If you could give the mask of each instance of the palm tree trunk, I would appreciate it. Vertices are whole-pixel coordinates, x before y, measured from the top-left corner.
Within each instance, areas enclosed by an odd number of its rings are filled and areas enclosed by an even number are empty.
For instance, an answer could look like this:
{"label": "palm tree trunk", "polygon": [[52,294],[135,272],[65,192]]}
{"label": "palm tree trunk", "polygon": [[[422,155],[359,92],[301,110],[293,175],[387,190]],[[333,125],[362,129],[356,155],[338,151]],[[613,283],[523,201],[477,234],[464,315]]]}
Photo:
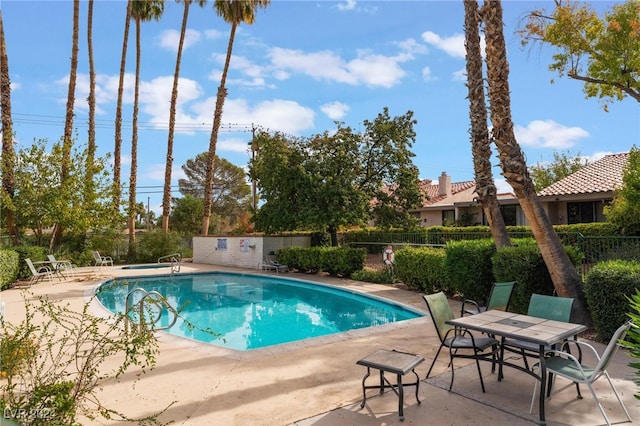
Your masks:
{"label": "palm tree trunk", "polygon": [[466,61],[468,96],[470,104],[471,139],[477,195],[488,221],[494,241],[497,247],[510,246],[511,244],[497,198],[497,192],[492,173],[490,140],[487,122],[483,74],[483,64],[480,46],[479,23],[479,9],[477,0],[465,0],[465,45],[467,54]]}
{"label": "palm tree trunk", "polygon": [[558,296],[574,298],[572,321],[590,325],[591,321],[582,287],[581,279],[575,267],[571,262],[538,197],[528,172],[524,156],[515,138],[510,106],[510,93],[508,80],[509,72],[503,28],[502,6],[499,0],[485,0],[483,14],[485,23],[486,57],[489,88],[490,110],[494,141],[498,149],[500,162],[505,179],[512,186],[522,208],[549,272]]}
{"label": "palm tree trunk", "polygon": [[139,102],[139,89],[140,77],[141,55],[141,20],[137,18],[135,22],[136,40],[136,60],[135,81],[132,126],[131,159],[129,197],[128,210],[128,227],[129,233],[128,240],[129,244],[128,255],[128,259],[130,262],[134,261],[136,256],[135,249],[135,228],[136,206],[137,163],[137,151],[138,133],[137,129]]}
{"label": "palm tree trunk", "polygon": [[95,92],[96,84],[96,77],[94,59],[92,36],[92,32],[93,10],[94,0],[88,0],[87,27],[87,38],[89,69],[89,94],[87,98],[89,112],[88,117],[88,130],[87,153],[85,164],[85,186],[84,191],[85,205],[92,206],[95,198],[93,181],[94,177],[94,166],[96,146],[95,139],[95,122],[96,100]]}
{"label": "palm tree trunk", "polygon": [[126,60],[128,40],[131,11],[131,0],[128,0],[127,3],[122,50],[117,98],[115,125],[115,132],[113,182],[114,189],[113,194],[114,211],[118,214],[119,210],[121,191],[121,158],[122,136],[122,106],[123,100],[124,80],[126,68]]}
{"label": "palm tree trunk", "polygon": [[5,36],[3,26],[2,12],[0,8],[0,101],[2,132],[2,165],[1,169],[2,175],[2,187],[9,199],[9,203],[2,206],[1,212],[4,216],[6,226],[11,236],[14,245],[18,245],[18,231],[15,221],[13,206],[13,201],[15,194],[15,174],[16,156],[13,141],[12,114],[11,113],[11,92],[8,59]]}
{"label": "palm tree trunk", "polygon": [[[61,174],[60,179],[63,188],[66,184],[71,166],[71,152],[73,144],[73,136],[72,138],[74,116],[75,91],[77,74],[79,42],[79,0],[74,0],[73,7],[73,25],[72,44],[71,65],[69,77],[68,92],[66,107],[66,112],[62,151],[62,157]],[[52,252],[54,247],[59,245],[64,231],[61,223],[54,227],[49,246],[49,252]]]}
{"label": "palm tree trunk", "polygon": [[225,84],[231,58],[232,51],[237,24],[233,21],[231,28],[226,58],[220,85],[217,92],[216,104],[213,119],[213,126],[210,139],[209,151],[209,162],[207,166],[204,199],[204,211],[202,229],[202,235],[208,235],[208,231],[210,222],[213,188],[214,170],[217,140],[223,110],[223,106],[227,92]]}
{"label": "palm tree trunk", "polygon": [[172,155],[173,149],[175,122],[176,110],[178,94],[178,88],[181,60],[188,19],[190,5],[190,1],[184,1],[184,7],[181,31],[177,54],[172,91],[171,96],[169,122],[169,129],[167,145],[167,150],[165,172],[165,178],[163,194],[163,213],[162,230],[166,232],[169,230],[170,204],[171,200],[171,180],[173,159]]}

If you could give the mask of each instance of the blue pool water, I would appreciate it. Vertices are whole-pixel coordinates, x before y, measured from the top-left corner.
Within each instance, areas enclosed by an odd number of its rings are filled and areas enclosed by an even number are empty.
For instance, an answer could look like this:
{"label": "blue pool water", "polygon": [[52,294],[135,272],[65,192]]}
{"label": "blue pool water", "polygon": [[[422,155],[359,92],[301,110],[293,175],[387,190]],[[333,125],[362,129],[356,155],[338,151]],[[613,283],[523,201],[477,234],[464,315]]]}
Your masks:
{"label": "blue pool water", "polygon": [[[126,295],[133,289],[139,287],[149,291],[157,291],[164,296],[171,305],[182,310],[181,314],[188,322],[197,325],[195,330],[180,319],[168,332],[177,335],[237,350],[248,350],[346,331],[391,323],[419,317],[423,314],[397,304],[335,288],[304,281],[276,277],[227,273],[204,273],[167,276],[120,278],[108,281],[99,288],[96,296],[106,308],[113,312],[124,312]],[[198,328],[211,330],[220,335],[215,336]],[[169,315],[163,315],[164,320],[169,322]]]}

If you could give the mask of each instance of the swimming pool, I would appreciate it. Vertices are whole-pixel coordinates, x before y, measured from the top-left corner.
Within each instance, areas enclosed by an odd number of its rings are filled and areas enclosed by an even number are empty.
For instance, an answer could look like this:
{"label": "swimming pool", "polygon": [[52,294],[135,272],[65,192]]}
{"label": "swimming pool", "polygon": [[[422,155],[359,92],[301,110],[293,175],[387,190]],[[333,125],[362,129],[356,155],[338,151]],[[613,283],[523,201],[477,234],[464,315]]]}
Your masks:
{"label": "swimming pool", "polygon": [[[213,272],[164,276],[119,278],[104,283],[97,291],[97,297],[104,307],[113,312],[124,312],[126,295],[133,289],[139,287],[149,291],[157,291],[164,296],[171,305],[179,309],[184,306],[181,314],[188,322],[197,325],[195,330],[180,319],[172,328],[168,329],[168,333],[236,350],[249,350],[352,330],[397,322],[420,317],[425,315],[417,310],[380,299],[328,286],[295,279],[246,274]],[[210,329],[220,336],[215,336],[196,328]],[[163,315],[163,326],[169,321],[170,315]]]}
{"label": "swimming pool", "polygon": [[167,268],[173,266],[169,263],[155,263],[151,264],[144,264],[130,265],[122,266],[121,269],[126,270],[152,269]]}

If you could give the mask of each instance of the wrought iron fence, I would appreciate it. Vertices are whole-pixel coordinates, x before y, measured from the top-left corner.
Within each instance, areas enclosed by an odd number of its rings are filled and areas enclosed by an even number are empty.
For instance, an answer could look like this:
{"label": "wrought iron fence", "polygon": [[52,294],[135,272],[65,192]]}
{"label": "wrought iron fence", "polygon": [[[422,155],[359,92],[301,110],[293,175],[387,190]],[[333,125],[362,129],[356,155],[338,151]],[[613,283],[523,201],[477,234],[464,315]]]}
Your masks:
{"label": "wrought iron fence", "polygon": [[[424,233],[416,233],[378,232],[346,233],[342,235],[342,243],[349,246],[366,248],[368,253],[368,264],[382,263],[382,253],[387,245],[391,245],[396,249],[403,246],[409,246],[444,247],[450,241],[491,238],[491,233],[487,232]],[[640,260],[640,237],[604,236],[586,236],[576,232],[572,233],[558,233],[563,245],[572,245],[579,249],[583,255],[581,270],[582,275],[587,273],[595,263],[608,260]],[[532,234],[528,232],[514,232],[509,234],[512,239],[523,238],[532,238]]]}

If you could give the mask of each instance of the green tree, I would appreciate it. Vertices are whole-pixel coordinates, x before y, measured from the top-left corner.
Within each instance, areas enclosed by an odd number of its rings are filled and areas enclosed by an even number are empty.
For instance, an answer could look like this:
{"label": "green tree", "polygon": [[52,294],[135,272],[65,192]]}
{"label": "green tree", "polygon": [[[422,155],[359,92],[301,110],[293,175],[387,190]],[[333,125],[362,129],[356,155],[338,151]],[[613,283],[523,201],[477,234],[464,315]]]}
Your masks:
{"label": "green tree", "polygon": [[601,19],[589,4],[569,1],[565,2],[556,1],[556,9],[550,15],[543,9],[531,12],[523,29],[519,31],[524,46],[530,43],[540,43],[553,46],[556,50],[549,70],[556,71],[560,75],[584,82],[584,91],[587,97],[597,97],[609,102],[629,96],[640,103],[640,4],[637,0],[628,0],[623,3],[614,5]]}
{"label": "green tree", "polygon": [[640,235],[640,149],[634,146],[630,151],[628,162],[623,174],[623,187],[615,189],[614,198],[611,205],[604,207],[604,213],[608,221],[615,224],[620,227],[623,233],[627,235]]}
{"label": "green tree", "polygon": [[218,87],[209,147],[209,160],[205,184],[204,210],[202,226],[202,234],[207,236],[209,227],[210,217],[212,206],[212,196],[217,140],[222,117],[223,107],[227,92],[225,85],[230,63],[235,35],[237,27],[241,22],[252,24],[255,20],[256,9],[259,7],[267,7],[271,0],[214,0],[214,7],[218,15],[222,17],[225,21],[231,24],[231,28],[229,38],[226,56],[220,83]]}
{"label": "green tree", "polygon": [[[232,226],[248,213],[249,209],[251,189],[246,180],[246,175],[244,169],[234,165],[228,161],[217,157],[215,161],[214,176],[214,186],[211,195],[212,213],[225,220],[226,224]],[[178,183],[180,192],[184,195],[189,195],[202,201],[204,200],[207,165],[209,164],[209,152],[199,154],[193,159],[188,159],[182,169],[188,179],[179,179]],[[209,230],[221,228],[211,224]]]}
{"label": "green tree", "polygon": [[29,147],[20,151],[18,155],[19,165],[16,170],[16,194],[15,203],[17,224],[24,229],[31,229],[35,234],[39,244],[43,244],[44,230],[57,223],[66,231],[83,234],[90,229],[110,228],[115,223],[119,223],[119,217],[114,217],[110,197],[111,183],[108,177],[108,171],[105,167],[107,159],[96,158],[94,170],[94,187],[99,196],[89,205],[83,191],[85,187],[85,172],[86,150],[81,152],[75,147],[69,162],[69,174],[66,181],[62,183],[60,165],[63,155],[61,143],[54,144],[49,153],[46,148],[47,140],[37,140]]}
{"label": "green tree", "polygon": [[0,108],[2,139],[2,156],[1,160],[2,186],[2,192],[0,195],[1,214],[14,243],[18,244],[18,229],[15,223],[15,208],[13,203],[15,194],[15,166],[16,156],[13,137],[13,125],[11,111],[11,92],[8,59],[2,16],[2,12],[0,9]]}
{"label": "green tree", "polygon": [[[173,199],[173,205],[171,211],[171,229],[179,233],[184,236],[189,236],[198,235],[200,231],[202,212],[203,214],[203,199],[188,194],[183,197]],[[215,230],[210,229],[210,232],[215,232]]]}
{"label": "green tree", "polygon": [[178,3],[183,2],[183,13],[180,36],[177,53],[170,103],[169,124],[167,146],[167,150],[165,170],[165,178],[163,192],[163,203],[162,216],[163,214],[162,229],[167,232],[169,228],[170,203],[171,199],[171,180],[173,161],[173,146],[175,127],[176,112],[178,95],[178,86],[182,54],[187,27],[190,5],[195,2],[201,7],[206,4],[206,0],[176,0]]}
{"label": "green tree", "polygon": [[385,226],[415,226],[415,221],[407,211],[418,206],[422,198],[419,188],[417,169],[411,161],[414,154],[410,151],[415,135],[413,129],[414,121],[411,110],[404,115],[391,118],[386,108],[374,121],[364,121],[365,131],[361,134],[354,133],[352,129],[337,123],[337,130],[308,138],[290,138],[278,133],[272,136],[265,132],[259,132],[253,142],[257,155],[251,162],[250,176],[257,181],[262,204],[253,218],[257,228],[268,233],[295,230],[312,230],[331,233],[332,244],[337,244],[336,233],[340,227],[365,225],[371,218],[381,222]]}
{"label": "green tree", "polygon": [[557,294],[562,297],[572,297],[575,301],[573,307],[573,320],[589,325],[591,321],[582,287],[582,281],[571,261],[551,223],[547,214],[538,198],[521,149],[515,137],[513,121],[511,114],[509,80],[509,67],[503,30],[504,24],[501,1],[485,0],[483,11],[485,26],[487,77],[493,140],[498,150],[502,174],[514,190],[552,279]]}
{"label": "green tree", "polygon": [[568,151],[564,153],[553,152],[553,161],[549,163],[539,162],[534,165],[529,167],[529,172],[534,184],[535,190],[538,192],[556,182],[566,177],[589,164],[588,158],[582,157],[580,153],[573,155]]}

